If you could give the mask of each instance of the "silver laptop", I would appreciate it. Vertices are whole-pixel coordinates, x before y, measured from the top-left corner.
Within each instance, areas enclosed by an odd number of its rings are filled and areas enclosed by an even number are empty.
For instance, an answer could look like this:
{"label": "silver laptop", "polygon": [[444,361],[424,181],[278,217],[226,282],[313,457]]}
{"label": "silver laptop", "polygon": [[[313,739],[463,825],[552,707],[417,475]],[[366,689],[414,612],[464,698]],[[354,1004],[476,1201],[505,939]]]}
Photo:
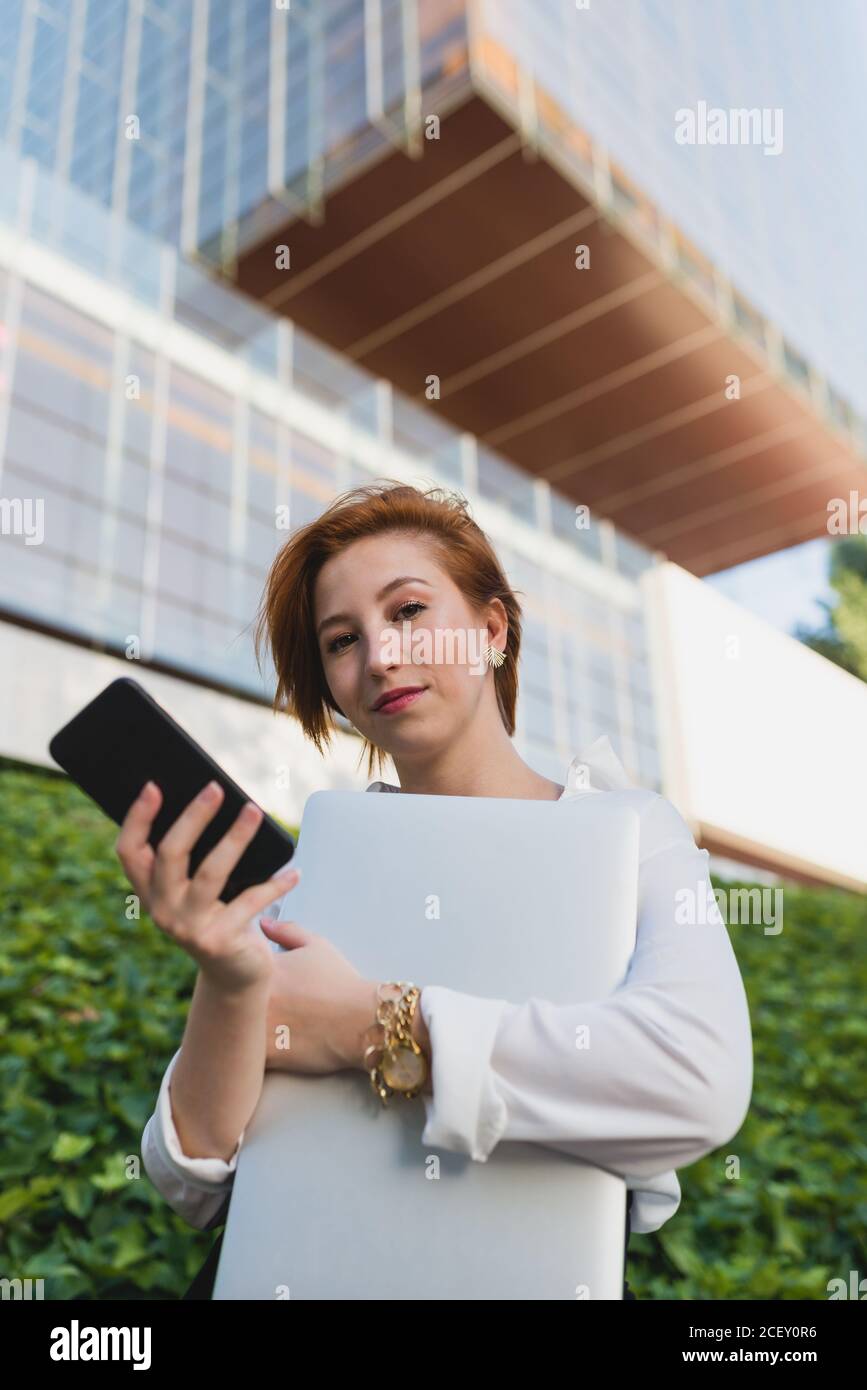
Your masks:
{"label": "silver laptop", "polygon": [[[485,1162],[422,1144],[424,1101],[396,1096],[383,1109],[362,1070],[314,1077],[270,1072],[240,1152],[213,1295],[215,1299],[621,1299],[626,1196],[623,1179],[552,1149],[524,1141],[500,1141]],[[369,980],[401,979],[519,1003],[535,996],[563,1004],[604,998],[623,980],[635,944],[639,821],[633,806],[616,791],[548,802],[493,798],[319,791],[306,802],[294,861],[304,875],[284,901],[282,915],[330,938]]]}

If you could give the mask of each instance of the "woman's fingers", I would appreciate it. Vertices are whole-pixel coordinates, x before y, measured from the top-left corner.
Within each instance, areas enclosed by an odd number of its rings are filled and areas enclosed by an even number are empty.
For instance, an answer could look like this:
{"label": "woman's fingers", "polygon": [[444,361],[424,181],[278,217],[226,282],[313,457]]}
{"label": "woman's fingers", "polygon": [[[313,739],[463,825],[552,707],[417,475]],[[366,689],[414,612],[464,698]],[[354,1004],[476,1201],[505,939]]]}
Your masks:
{"label": "woman's fingers", "polygon": [[115,849],[125,873],[141,899],[146,897],[150,884],[150,879],[155,859],[155,853],[148,840],[154,818],[162,802],[162,791],[154,782],[148,782],[128,809],[115,844]]}
{"label": "woman's fingers", "polygon": [[251,802],[247,802],[226,833],[202,861],[190,882],[187,900],[192,911],[200,911],[212,905],[218,897],[230,875],[258,830],[264,814],[260,808]]}
{"label": "woman's fingers", "polygon": [[266,907],[283,897],[287,891],[296,886],[300,876],[300,870],[288,869],[260,884],[254,885],[240,893],[226,908],[235,924],[239,926],[245,923],[251,918],[262,913]]}
{"label": "woman's fingers", "polygon": [[270,940],[287,949],[294,949],[311,943],[314,939],[314,934],[295,921],[279,921],[262,917],[259,922],[263,932]]}
{"label": "woman's fingers", "polygon": [[217,782],[211,782],[187,805],[161,839],[156,854],[154,873],[154,891],[164,897],[186,887],[190,853],[208,824],[213,818],[223,801],[224,792]]}
{"label": "woman's fingers", "polygon": [[161,840],[156,852],[147,841],[163,794],[150,782],[128,810],[115,846],[126,873],[157,926],[165,930],[188,949],[195,941],[223,950],[238,932],[297,883],[300,871],[286,869],[265,882],[251,886],[227,905],[220,903],[219,922],[212,912],[228,879],[261,825],[264,813],[253,803],[248,801],[226,833],[203,860],[193,878],[187,878],[191,851],[223,801],[223,789],[213,782],[191,801]]}

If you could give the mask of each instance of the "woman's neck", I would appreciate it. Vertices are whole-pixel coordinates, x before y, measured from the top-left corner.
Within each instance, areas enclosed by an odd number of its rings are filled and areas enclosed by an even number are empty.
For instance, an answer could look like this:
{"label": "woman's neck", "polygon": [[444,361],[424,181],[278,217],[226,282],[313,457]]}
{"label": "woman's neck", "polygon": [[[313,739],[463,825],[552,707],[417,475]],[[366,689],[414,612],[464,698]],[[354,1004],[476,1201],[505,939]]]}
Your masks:
{"label": "woman's neck", "polygon": [[497,739],[495,747],[488,751],[480,749],[468,750],[464,743],[453,745],[434,758],[416,758],[394,757],[402,793],[497,797],[534,800],[558,800],[563,793],[564,787],[539,774],[523,761],[503,728],[503,740]]}

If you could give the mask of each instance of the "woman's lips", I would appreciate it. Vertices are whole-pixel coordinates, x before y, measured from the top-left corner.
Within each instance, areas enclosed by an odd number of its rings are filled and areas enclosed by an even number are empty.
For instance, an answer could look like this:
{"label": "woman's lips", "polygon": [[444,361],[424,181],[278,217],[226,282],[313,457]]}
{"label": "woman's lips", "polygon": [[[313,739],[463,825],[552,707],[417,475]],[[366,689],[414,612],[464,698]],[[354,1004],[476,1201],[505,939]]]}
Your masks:
{"label": "woman's lips", "polygon": [[381,714],[390,714],[395,713],[407,707],[419,698],[424,692],[424,688],[405,694],[388,701],[373,712]]}

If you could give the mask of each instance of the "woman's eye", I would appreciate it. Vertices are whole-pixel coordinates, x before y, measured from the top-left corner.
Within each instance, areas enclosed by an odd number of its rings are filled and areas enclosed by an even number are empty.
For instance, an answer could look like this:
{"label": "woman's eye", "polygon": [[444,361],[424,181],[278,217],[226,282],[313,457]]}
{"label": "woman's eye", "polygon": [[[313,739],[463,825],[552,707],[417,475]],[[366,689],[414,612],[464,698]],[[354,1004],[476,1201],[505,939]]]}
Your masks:
{"label": "woman's eye", "polygon": [[419,601],[408,601],[398,609],[395,618],[407,608],[414,608],[420,611],[424,609],[427,606]]}
{"label": "woman's eye", "polygon": [[[346,649],[345,646],[339,645],[352,640],[352,634],[341,634],[329,643],[328,648],[328,653],[336,653]],[[407,601],[397,610],[394,621],[397,617],[407,609],[414,609],[421,612],[427,606],[419,601]],[[413,612],[412,617],[417,615]]]}

